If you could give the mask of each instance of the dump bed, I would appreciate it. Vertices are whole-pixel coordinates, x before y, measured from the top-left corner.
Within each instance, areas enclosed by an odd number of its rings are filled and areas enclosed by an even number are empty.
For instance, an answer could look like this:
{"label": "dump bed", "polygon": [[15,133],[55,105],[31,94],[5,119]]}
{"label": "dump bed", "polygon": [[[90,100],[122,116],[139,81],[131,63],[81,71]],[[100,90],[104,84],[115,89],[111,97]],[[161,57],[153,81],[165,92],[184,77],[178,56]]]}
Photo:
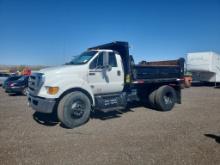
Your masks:
{"label": "dump bed", "polygon": [[175,81],[178,79],[179,79],[183,78],[184,72],[184,60],[185,59],[181,58],[177,60],[163,61],[148,62],[144,61],[140,62],[138,65],[134,65],[133,70],[134,68],[134,80],[141,80],[145,82],[156,82]]}

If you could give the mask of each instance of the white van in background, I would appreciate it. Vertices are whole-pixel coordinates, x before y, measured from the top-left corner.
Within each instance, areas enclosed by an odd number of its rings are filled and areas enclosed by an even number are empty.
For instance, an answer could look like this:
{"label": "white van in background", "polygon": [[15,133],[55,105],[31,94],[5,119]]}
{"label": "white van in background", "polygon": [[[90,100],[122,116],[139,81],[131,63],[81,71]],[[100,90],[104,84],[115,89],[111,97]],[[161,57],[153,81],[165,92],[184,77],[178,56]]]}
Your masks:
{"label": "white van in background", "polygon": [[220,83],[220,55],[214,52],[195,52],[193,53],[188,53],[187,56],[187,71],[189,71],[192,73],[193,81],[203,82]]}

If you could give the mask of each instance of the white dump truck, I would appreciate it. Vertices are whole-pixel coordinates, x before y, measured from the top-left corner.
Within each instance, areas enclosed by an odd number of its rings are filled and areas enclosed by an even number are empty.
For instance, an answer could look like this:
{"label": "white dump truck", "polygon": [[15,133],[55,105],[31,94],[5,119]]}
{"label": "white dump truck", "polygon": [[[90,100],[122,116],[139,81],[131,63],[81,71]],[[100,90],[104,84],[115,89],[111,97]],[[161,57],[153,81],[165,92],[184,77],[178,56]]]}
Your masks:
{"label": "white dump truck", "polygon": [[184,67],[184,59],[180,59],[171,61],[149,62],[142,63],[135,65],[132,57],[129,53],[129,46],[127,42],[114,42],[90,48],[74,59],[66,65],[44,69],[31,75],[29,81],[29,91],[28,98],[29,104],[35,111],[43,113],[53,113],[57,114],[59,120],[66,126],[70,128],[78,126],[84,123],[89,119],[91,111],[99,110],[100,111],[107,112],[126,108],[129,102],[138,101],[147,101],[156,109],[163,111],[168,111],[172,109],[176,103],[181,103],[181,89],[180,84],[183,79]]}
{"label": "white dump truck", "polygon": [[187,56],[187,71],[190,71],[192,74],[193,81],[203,82],[220,83],[220,55],[214,52],[195,52],[193,53],[188,53]]}

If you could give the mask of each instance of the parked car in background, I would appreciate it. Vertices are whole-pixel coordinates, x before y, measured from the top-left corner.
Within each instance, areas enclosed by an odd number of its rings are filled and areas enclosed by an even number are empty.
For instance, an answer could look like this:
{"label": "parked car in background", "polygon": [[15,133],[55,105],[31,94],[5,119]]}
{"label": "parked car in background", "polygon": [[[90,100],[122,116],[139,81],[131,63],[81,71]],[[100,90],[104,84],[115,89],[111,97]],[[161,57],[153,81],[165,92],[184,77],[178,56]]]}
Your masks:
{"label": "parked car in background", "polygon": [[20,93],[24,95],[27,95],[28,82],[29,76],[22,76],[18,79],[13,81],[9,81],[5,87],[5,91],[9,93]]}
{"label": "parked car in background", "polygon": [[0,87],[9,76],[9,74],[5,73],[0,73]]}
{"label": "parked car in background", "polygon": [[15,81],[22,77],[23,76],[17,75],[13,75],[9,77],[4,81],[4,83],[2,85],[3,88],[5,89],[8,84],[9,83],[13,81]]}

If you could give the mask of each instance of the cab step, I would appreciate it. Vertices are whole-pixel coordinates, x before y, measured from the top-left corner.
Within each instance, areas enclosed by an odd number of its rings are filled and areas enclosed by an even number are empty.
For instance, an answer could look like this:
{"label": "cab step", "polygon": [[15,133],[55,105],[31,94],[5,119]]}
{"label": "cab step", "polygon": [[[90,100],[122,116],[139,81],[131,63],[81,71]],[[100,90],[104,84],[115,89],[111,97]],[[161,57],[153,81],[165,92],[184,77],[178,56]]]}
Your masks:
{"label": "cab step", "polygon": [[119,107],[115,107],[103,109],[97,109],[97,110],[105,113],[113,111],[118,111],[126,108],[127,107],[117,106]]}

